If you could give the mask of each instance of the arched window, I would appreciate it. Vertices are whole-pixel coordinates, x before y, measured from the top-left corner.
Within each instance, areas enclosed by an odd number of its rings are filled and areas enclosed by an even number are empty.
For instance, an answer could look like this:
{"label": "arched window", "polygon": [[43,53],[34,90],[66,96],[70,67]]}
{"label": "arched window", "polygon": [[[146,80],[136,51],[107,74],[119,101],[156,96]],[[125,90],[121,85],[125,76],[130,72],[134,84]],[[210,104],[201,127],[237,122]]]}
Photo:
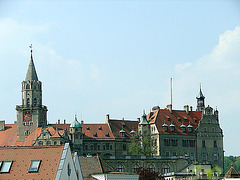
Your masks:
{"label": "arched window", "polygon": [[33,103],[35,106],[37,103],[37,99],[35,97]]}
{"label": "arched window", "polygon": [[27,98],[27,105],[30,105],[30,100],[31,99]]}
{"label": "arched window", "polygon": [[152,172],[155,171],[155,168],[153,164],[149,164],[147,167],[149,170],[150,171]]}
{"label": "arched window", "polygon": [[47,141],[47,145],[51,145],[51,141]]}
{"label": "arched window", "polygon": [[54,145],[57,145],[57,143],[58,142],[54,141]]}
{"label": "arched window", "polygon": [[134,165],[133,165],[132,169],[132,173],[136,173],[138,168],[140,167],[136,164]]}
{"label": "arched window", "polygon": [[30,89],[30,85],[28,83],[26,86],[26,89]]}
{"label": "arched window", "polygon": [[38,145],[39,143],[39,146],[41,146],[43,145],[43,141],[39,141]]}
{"label": "arched window", "polygon": [[163,174],[171,172],[170,171],[170,167],[168,165],[164,165],[162,168],[162,172]]}
{"label": "arched window", "polygon": [[120,172],[124,172],[124,166],[121,164],[119,164],[116,169]]}

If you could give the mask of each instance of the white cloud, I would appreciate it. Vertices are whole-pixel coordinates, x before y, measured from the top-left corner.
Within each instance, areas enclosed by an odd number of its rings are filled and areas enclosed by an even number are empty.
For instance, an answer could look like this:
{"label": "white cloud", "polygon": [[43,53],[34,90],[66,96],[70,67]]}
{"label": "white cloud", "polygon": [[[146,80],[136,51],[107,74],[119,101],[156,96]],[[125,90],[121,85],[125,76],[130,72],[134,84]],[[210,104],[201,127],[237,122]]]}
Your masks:
{"label": "white cloud", "polygon": [[[233,30],[228,30],[219,36],[219,41],[217,45],[213,49],[210,53],[205,55],[198,60],[191,64],[179,64],[175,66],[175,83],[178,88],[178,94],[183,96],[177,96],[177,101],[182,103],[183,102],[191,102],[196,103],[190,99],[193,97],[188,98],[188,94],[192,94],[191,90],[192,92],[195,88],[198,91],[197,83],[203,83],[203,92],[206,97],[207,106],[209,104],[213,107],[217,106],[220,112],[220,116],[221,126],[225,133],[225,138],[226,142],[225,145],[226,155],[233,154],[239,154],[236,150],[240,148],[240,145],[235,144],[235,149],[228,140],[232,137],[240,136],[240,132],[239,132],[237,127],[232,124],[239,125],[238,114],[239,109],[240,105],[240,85],[239,81],[240,73],[240,26],[238,26]],[[229,128],[231,125],[231,131]]]}

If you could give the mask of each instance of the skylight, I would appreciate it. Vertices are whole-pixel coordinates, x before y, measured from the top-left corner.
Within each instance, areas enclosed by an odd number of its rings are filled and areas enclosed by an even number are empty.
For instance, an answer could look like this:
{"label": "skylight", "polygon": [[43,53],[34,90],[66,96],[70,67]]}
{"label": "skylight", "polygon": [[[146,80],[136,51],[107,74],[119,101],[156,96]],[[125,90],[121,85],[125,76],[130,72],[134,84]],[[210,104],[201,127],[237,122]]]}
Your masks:
{"label": "skylight", "polygon": [[9,173],[11,166],[13,161],[1,161],[0,164],[1,169],[0,170],[1,173]]}
{"label": "skylight", "polygon": [[41,160],[32,160],[30,167],[29,172],[30,173],[38,172],[39,168],[39,167]]}

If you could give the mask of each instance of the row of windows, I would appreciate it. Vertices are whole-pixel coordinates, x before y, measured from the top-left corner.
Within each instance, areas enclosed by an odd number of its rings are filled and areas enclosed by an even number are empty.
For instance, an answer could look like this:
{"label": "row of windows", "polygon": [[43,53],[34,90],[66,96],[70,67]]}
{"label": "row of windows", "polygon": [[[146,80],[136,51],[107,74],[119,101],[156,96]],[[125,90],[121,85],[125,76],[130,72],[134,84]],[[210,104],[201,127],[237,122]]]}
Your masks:
{"label": "row of windows", "polygon": [[[172,140],[168,139],[164,139],[164,146],[171,146],[169,145],[174,146],[178,146],[178,139],[170,139]],[[195,147],[195,140],[182,140],[182,146],[185,147]]]}
{"label": "row of windows", "polygon": [[[213,142],[213,147],[215,148],[219,147],[217,145],[217,141],[215,139]],[[202,140],[202,147],[205,148],[206,146],[206,140]]]}
{"label": "row of windows", "polygon": [[[177,152],[172,152],[170,155],[170,152],[166,151],[165,154],[165,156],[169,157],[170,156],[177,156]],[[190,153],[190,158],[189,156],[185,151],[184,156],[189,157],[191,161],[194,160],[194,153]]]}
{"label": "row of windows", "polygon": [[[0,173],[9,173],[12,165],[13,161],[0,161]],[[32,160],[31,163],[28,173],[31,173],[38,172],[41,161],[42,160]]]}
{"label": "row of windows", "polygon": [[[57,141],[52,141],[54,142],[50,141],[48,141],[47,140],[46,145],[57,145]],[[39,141],[38,144],[40,146],[42,146],[44,144],[43,141]],[[61,140],[60,144],[62,145],[63,143]]]}
{"label": "row of windows", "polygon": [[89,150],[88,148],[90,147],[90,150],[108,150],[112,150],[113,148],[112,144],[106,143],[104,145],[103,144],[101,148],[101,145],[99,145],[96,143],[92,144],[90,146],[86,145],[83,146],[84,150]]}
{"label": "row of windows", "polygon": [[[162,171],[163,175],[165,173],[169,173],[170,171],[170,167],[168,165],[164,165],[163,167],[162,165]],[[125,167],[121,164],[117,165],[116,169],[120,172],[124,172],[125,171]],[[149,171],[153,171],[151,172],[155,171],[155,166],[153,164],[149,164],[147,167],[148,170],[149,168]],[[132,166],[132,173],[136,173],[138,168],[140,167],[136,164]]]}
{"label": "row of windows", "polygon": [[[34,98],[33,101],[33,105],[37,105],[37,98]],[[30,98],[27,98],[26,106],[27,104],[29,107],[30,103]],[[23,101],[24,103],[24,98]]]}
{"label": "row of windows", "polygon": [[[207,153],[202,153],[202,159],[203,161],[207,161],[208,157],[207,159],[208,155]],[[219,160],[218,159],[218,155],[219,157],[218,153],[214,153],[212,156],[212,159],[215,161]]]}

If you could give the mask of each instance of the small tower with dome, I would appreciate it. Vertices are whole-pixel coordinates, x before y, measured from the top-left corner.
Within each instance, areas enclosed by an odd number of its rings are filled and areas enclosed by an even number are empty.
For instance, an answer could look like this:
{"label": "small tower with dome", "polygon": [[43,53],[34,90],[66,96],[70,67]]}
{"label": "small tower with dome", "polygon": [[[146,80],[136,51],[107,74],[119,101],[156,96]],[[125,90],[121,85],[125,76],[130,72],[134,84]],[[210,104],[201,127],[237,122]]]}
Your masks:
{"label": "small tower with dome", "polygon": [[82,125],[78,122],[77,117],[75,114],[75,119],[71,124],[69,128],[70,134],[70,139],[72,147],[72,149],[74,152],[78,152],[78,155],[82,155],[83,153],[83,142]]}

